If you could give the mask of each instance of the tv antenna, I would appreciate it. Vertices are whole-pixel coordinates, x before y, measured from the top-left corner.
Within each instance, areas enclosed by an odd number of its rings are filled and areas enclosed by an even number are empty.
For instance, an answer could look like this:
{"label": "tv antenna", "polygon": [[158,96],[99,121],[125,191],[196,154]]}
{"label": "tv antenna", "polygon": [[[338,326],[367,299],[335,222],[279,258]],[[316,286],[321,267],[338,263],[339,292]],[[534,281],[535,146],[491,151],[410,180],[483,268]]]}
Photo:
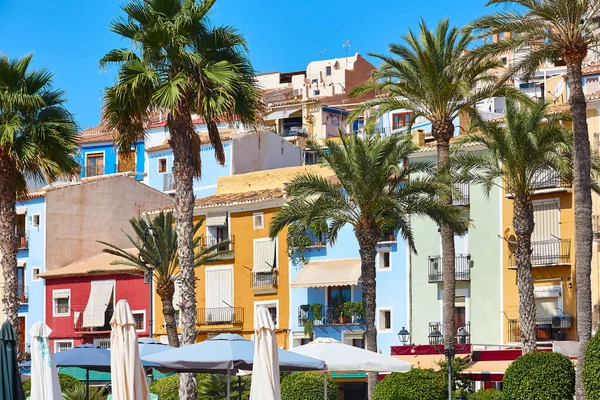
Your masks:
{"label": "tv antenna", "polygon": [[342,45],[345,49],[346,64],[346,68],[347,70],[347,65],[348,49],[350,46],[350,40],[346,40]]}
{"label": "tv antenna", "polygon": [[323,59],[322,58],[322,54],[327,51],[325,49],[319,52],[319,60]]}

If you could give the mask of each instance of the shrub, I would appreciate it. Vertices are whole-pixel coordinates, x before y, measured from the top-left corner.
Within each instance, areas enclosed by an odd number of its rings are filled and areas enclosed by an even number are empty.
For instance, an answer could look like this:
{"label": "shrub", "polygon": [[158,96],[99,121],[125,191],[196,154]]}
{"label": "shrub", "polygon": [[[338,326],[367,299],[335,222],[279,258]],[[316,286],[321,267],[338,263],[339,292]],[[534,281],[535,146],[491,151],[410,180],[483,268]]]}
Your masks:
{"label": "shrub", "polygon": [[505,400],[572,400],[575,392],[575,373],[573,365],[568,357],[558,353],[546,352],[530,352],[514,361],[506,370],[503,381],[503,392]]}
{"label": "shrub", "polygon": [[[324,394],[324,374],[316,372],[301,372],[291,374],[285,377],[281,383],[281,400],[323,400]],[[338,400],[338,387],[334,380],[328,375],[327,382],[327,400]]]}
{"label": "shrub", "polygon": [[443,382],[437,374],[429,370],[425,370],[417,368],[405,373],[393,373],[389,375],[378,384],[374,393],[373,400],[439,400],[444,398],[445,391]]}
{"label": "shrub", "polygon": [[[68,374],[59,373],[58,376],[62,392],[67,392],[71,391],[80,386],[86,386],[74,377]],[[26,398],[30,396],[31,388],[31,379],[23,383],[23,387],[25,394]]]}
{"label": "shrub", "polygon": [[[197,400],[203,400],[224,399],[226,396],[227,379],[226,375],[197,374]],[[153,382],[149,389],[151,393],[158,395],[161,400],[179,400],[179,374],[174,374],[167,377],[162,378]],[[241,381],[242,395],[242,400],[247,400],[249,397],[250,379],[247,377],[242,377]],[[231,394],[235,394],[236,400],[238,391],[237,377],[231,377]]]}
{"label": "shrub", "polygon": [[503,392],[494,389],[490,389],[484,390],[483,389],[473,393],[468,394],[468,400],[502,400],[504,399],[503,394]]}
{"label": "shrub", "polygon": [[588,400],[589,399],[600,399],[600,329],[589,342],[586,349],[585,358],[585,362],[583,372],[583,381]]}

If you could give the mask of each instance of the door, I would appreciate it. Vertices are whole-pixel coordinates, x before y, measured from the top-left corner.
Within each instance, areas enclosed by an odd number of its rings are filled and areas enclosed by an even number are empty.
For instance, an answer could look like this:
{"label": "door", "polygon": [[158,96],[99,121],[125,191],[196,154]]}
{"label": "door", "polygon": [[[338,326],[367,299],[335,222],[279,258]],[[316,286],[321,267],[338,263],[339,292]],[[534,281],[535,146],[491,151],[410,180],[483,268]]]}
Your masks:
{"label": "door", "polygon": [[231,323],[235,319],[233,307],[233,267],[223,267],[207,268],[205,272],[206,282],[206,321],[208,324],[225,323]]}
{"label": "door", "polygon": [[94,153],[92,154],[87,154],[87,158],[85,176],[90,177],[96,176],[104,174],[104,153]]}
{"label": "door", "polygon": [[20,316],[18,317],[19,325],[19,348],[22,359],[25,355],[25,349],[26,343],[25,345],[26,333],[26,325],[25,318],[24,316]]}
{"label": "door", "polygon": [[549,201],[533,203],[534,215],[534,230],[532,236],[532,253],[531,260],[533,265],[558,264],[560,260],[560,226],[559,218],[560,212],[558,200],[554,201]]}

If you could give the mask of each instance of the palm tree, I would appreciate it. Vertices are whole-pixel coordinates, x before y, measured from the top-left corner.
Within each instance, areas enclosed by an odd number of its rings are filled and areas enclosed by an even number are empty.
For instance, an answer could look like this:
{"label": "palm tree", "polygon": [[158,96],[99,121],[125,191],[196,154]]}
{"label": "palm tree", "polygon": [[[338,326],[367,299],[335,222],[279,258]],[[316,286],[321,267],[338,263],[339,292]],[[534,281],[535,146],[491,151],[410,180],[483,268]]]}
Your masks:
{"label": "palm tree", "polygon": [[[421,20],[419,36],[411,30],[403,37],[405,44],[390,44],[391,56],[376,54],[370,54],[382,60],[382,64],[374,74],[371,81],[357,87],[351,93],[352,97],[374,92],[388,95],[365,102],[352,113],[351,117],[355,118],[368,112],[372,120],[394,110],[405,109],[413,113],[408,125],[409,132],[416,118],[423,118],[431,122],[431,132],[437,143],[438,173],[441,179],[448,181],[450,174],[449,143],[455,132],[455,120],[462,115],[474,113],[477,102],[495,95],[502,91],[494,85],[496,79],[487,72],[498,65],[496,61],[485,59],[468,62],[463,56],[473,41],[472,35],[461,35],[459,29],[450,25],[448,20],[443,20],[438,25],[435,32],[429,30],[425,22]],[[446,348],[450,348],[454,342],[455,267],[454,228],[443,222],[440,227],[442,247],[442,263],[444,290],[443,304],[444,340]],[[445,191],[439,199],[447,205],[452,205],[452,191]],[[509,92],[513,90],[504,88],[502,92]]]}
{"label": "palm tree", "polygon": [[[558,123],[568,118],[562,114],[548,114],[546,102],[536,103],[533,107],[519,110],[518,105],[514,100],[506,99],[506,116],[503,122],[488,122],[478,119],[475,124],[479,132],[466,135],[460,142],[480,145],[487,150],[486,154],[461,152],[454,160],[455,167],[463,171],[475,183],[481,184],[485,192],[488,196],[493,186],[500,185],[513,196],[513,227],[517,238],[515,256],[517,271],[517,284],[519,296],[519,314],[521,337],[525,354],[536,349],[536,308],[534,296],[534,281],[531,260],[532,249],[531,239],[534,228],[534,214],[532,196],[537,188],[536,183],[541,171],[554,171],[564,178],[570,178],[572,172],[570,158],[572,150],[572,133]],[[508,245],[515,246],[510,241]]]}
{"label": "palm tree", "polygon": [[[429,217],[440,223],[445,223],[459,230],[465,229],[462,214],[458,209],[435,200],[432,196],[438,193],[441,186],[435,178],[427,176],[409,178],[409,174],[429,174],[434,168],[426,163],[406,163],[407,156],[415,149],[409,137],[396,135],[384,139],[376,135],[368,135],[364,140],[354,136],[345,136],[340,133],[341,144],[331,140],[326,141],[324,149],[312,143],[308,145],[316,150],[323,166],[330,167],[336,174],[337,182],[312,174],[301,175],[293,179],[286,188],[290,197],[274,217],[270,227],[270,236],[274,237],[290,223],[308,229],[312,224],[328,221],[328,237],[332,244],[336,241],[339,232],[347,224],[353,228],[358,243],[361,260],[364,312],[366,323],[366,341],[368,350],[377,352],[377,334],[375,326],[376,302],[376,271],[375,266],[376,246],[381,237],[382,226],[394,225],[415,252],[415,244],[409,221],[410,216]],[[371,398],[377,381],[377,374],[369,374],[369,398]]]}
{"label": "palm tree", "polygon": [[[195,341],[195,275],[193,265],[193,177],[201,177],[200,140],[193,130],[192,115],[196,114],[205,120],[216,157],[221,164],[225,162],[223,149],[217,127],[217,121],[235,119],[245,124],[256,125],[263,108],[251,65],[248,58],[244,38],[233,28],[227,26],[209,27],[207,14],[216,0],[207,0],[201,3],[194,0],[133,0],[122,7],[127,17],[114,19],[111,26],[112,31],[131,41],[132,48],[111,50],[101,61],[101,67],[114,63],[120,66],[116,84],[106,90],[103,117],[108,126],[119,133],[116,142],[126,152],[134,140],[144,137],[143,126],[151,109],[167,110],[167,122],[174,159],[176,225],[181,276],[181,289],[184,305],[182,309],[182,343],[187,346]],[[183,373],[180,388],[180,398],[187,399],[195,397],[195,375]]]}
{"label": "palm tree", "polygon": [[53,74],[45,69],[29,70],[32,54],[18,59],[10,59],[5,55],[0,55],[0,265],[3,271],[5,283],[5,293],[4,310],[10,323],[19,336],[17,281],[17,267],[16,256],[18,249],[16,233],[16,204],[17,196],[25,196],[27,192],[27,181],[51,182],[66,174],[74,173],[79,168],[75,158],[77,127],[73,117],[64,106],[66,101],[64,92],[53,88]]}
{"label": "palm tree", "polygon": [[577,398],[585,399],[582,377],[585,349],[591,336],[592,322],[591,283],[590,279],[591,271],[593,234],[592,227],[592,207],[590,169],[590,146],[586,116],[586,101],[582,86],[582,64],[589,51],[596,46],[600,38],[598,34],[600,27],[598,16],[600,9],[600,0],[490,0],[487,5],[502,5],[507,7],[503,10],[483,17],[468,25],[468,29],[480,31],[484,35],[500,35],[507,31],[513,34],[500,41],[480,47],[473,52],[473,57],[497,55],[512,51],[526,51],[526,56],[519,59],[510,67],[505,79],[521,71],[525,80],[531,78],[539,67],[548,60],[562,59],[567,67],[568,84],[570,92],[569,103],[573,121],[574,149],[574,172],[575,254],[575,264],[577,287],[577,328],[579,339],[578,363],[576,386]]}
{"label": "palm tree", "polygon": [[[227,378],[225,375],[211,374],[203,378],[198,385],[198,400],[219,400],[227,398]],[[231,382],[231,389],[232,397],[239,398],[246,400],[249,398],[250,386],[251,383],[249,377],[245,376],[243,377],[239,376],[237,382]],[[238,392],[235,396],[232,394]]]}
{"label": "palm tree", "polygon": [[[145,272],[151,272],[156,283],[156,292],[161,298],[163,315],[170,346],[176,347],[180,346],[177,329],[173,299],[178,278],[179,267],[177,252],[177,234],[174,228],[175,220],[171,212],[165,213],[161,211],[153,220],[133,217],[129,221],[135,236],[124,233],[135,249],[135,253],[129,252],[109,243],[98,241],[109,247],[102,251],[122,258],[122,260],[115,260],[111,264],[133,266]],[[196,251],[194,257],[194,267],[199,267],[216,260],[229,252],[218,250],[228,245],[229,241],[223,241],[211,246],[202,246],[202,235],[197,234],[202,225],[203,221],[199,221],[194,226],[194,239],[193,244]]]}

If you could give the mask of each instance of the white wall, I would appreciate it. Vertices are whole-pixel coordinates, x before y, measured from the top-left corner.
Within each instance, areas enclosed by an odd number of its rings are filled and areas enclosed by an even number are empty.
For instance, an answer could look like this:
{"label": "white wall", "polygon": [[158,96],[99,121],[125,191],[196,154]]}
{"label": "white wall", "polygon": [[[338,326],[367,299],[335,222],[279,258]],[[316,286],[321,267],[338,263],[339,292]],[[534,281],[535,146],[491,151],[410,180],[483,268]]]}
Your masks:
{"label": "white wall", "polygon": [[280,136],[266,132],[259,134],[251,134],[234,137],[232,143],[232,174],[241,174],[256,171],[287,167],[298,166],[302,165],[302,149],[290,143]]}

